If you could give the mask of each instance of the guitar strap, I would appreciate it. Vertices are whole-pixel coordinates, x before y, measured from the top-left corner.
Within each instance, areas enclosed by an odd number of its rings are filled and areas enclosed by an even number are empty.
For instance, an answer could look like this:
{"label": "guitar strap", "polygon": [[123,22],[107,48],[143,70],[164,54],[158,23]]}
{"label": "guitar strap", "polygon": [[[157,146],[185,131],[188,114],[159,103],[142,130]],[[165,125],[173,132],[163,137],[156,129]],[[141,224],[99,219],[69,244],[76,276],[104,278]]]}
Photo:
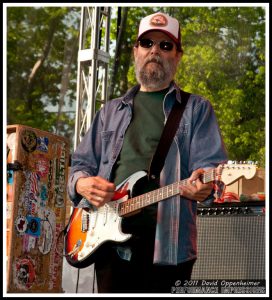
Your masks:
{"label": "guitar strap", "polygon": [[148,177],[152,180],[158,180],[165,161],[166,156],[168,152],[173,139],[178,127],[184,111],[186,105],[191,94],[184,91],[180,90],[181,99],[181,103],[176,101],[170,113],[164,128],[159,142],[155,153],[152,158],[149,169]]}

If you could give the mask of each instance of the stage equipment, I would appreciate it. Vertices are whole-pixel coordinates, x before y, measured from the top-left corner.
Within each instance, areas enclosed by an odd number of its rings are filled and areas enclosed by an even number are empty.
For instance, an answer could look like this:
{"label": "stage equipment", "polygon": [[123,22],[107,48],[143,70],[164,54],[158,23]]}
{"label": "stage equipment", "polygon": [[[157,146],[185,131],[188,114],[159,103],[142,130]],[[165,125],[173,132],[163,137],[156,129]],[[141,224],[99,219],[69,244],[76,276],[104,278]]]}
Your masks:
{"label": "stage equipment", "polygon": [[68,139],[44,131],[21,125],[9,125],[7,129],[7,193],[6,210],[7,226],[6,230],[7,236],[7,292],[18,293],[45,293],[62,292],[63,235],[65,223],[66,191],[68,173],[69,151],[69,144]]}
{"label": "stage equipment", "polygon": [[193,270],[192,279],[236,279],[241,280],[254,279],[258,280],[265,279],[265,208],[264,201],[255,201],[257,202],[239,203],[227,203],[210,206],[211,207],[198,206],[197,226],[198,230],[198,257]]}

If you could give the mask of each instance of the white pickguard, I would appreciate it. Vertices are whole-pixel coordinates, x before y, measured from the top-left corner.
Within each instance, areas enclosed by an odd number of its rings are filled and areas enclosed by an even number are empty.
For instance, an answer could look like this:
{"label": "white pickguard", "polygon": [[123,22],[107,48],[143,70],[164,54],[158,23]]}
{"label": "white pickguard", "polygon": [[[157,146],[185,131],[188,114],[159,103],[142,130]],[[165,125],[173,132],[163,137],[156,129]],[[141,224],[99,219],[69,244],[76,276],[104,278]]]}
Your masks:
{"label": "white pickguard", "polygon": [[84,210],[83,214],[88,214],[89,230],[88,229],[86,240],[81,251],[78,252],[78,261],[84,260],[90,255],[103,243],[107,241],[124,242],[130,238],[132,234],[124,234],[121,230],[121,225],[122,217],[119,217],[117,212],[118,204],[128,199],[128,196],[126,196],[121,199],[114,201],[110,202],[99,208],[93,211],[88,211],[90,212]]}
{"label": "white pickguard", "polygon": [[[86,219],[89,224],[88,228],[87,237],[85,243],[82,248],[78,253],[78,261],[85,260],[89,256],[102,244],[107,241],[124,242],[130,238],[133,234],[126,234],[122,232],[121,227],[122,217],[119,217],[118,212],[118,208],[119,204],[123,202],[128,200],[128,194],[122,198],[115,201],[108,202],[103,206],[94,210],[84,210],[82,214],[86,214]],[[130,177],[120,184],[117,188],[117,190],[125,184],[127,190],[131,190],[135,183],[141,178],[147,174],[143,170],[135,173]]]}

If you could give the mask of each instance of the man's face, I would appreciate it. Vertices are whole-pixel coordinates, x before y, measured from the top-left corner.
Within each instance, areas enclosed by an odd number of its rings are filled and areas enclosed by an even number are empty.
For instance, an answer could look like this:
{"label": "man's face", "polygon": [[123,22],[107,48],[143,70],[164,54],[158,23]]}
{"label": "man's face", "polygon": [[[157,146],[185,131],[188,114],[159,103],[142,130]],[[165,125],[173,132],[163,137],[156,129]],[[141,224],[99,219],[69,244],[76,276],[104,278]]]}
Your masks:
{"label": "man's face", "polygon": [[[145,34],[141,39],[149,39],[155,42],[153,46],[149,48],[145,48],[139,45],[138,47],[134,47],[135,67],[136,77],[138,81],[141,85],[141,90],[146,91],[154,91],[163,89],[168,87],[176,72],[176,69],[181,57],[181,52],[176,51],[176,46],[172,40],[165,34],[161,32],[157,31],[153,31]],[[160,42],[167,41],[173,43],[174,46],[172,50],[168,51],[164,50],[160,48]]]}

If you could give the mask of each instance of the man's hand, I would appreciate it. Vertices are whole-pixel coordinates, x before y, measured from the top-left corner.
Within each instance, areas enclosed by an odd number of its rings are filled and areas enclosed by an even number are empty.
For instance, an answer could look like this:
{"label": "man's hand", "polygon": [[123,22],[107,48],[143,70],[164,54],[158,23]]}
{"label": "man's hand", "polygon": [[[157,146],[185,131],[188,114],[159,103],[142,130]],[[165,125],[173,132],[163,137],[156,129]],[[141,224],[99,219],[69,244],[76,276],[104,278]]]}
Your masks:
{"label": "man's hand", "polygon": [[101,207],[102,206],[113,198],[115,189],[115,185],[112,183],[103,178],[98,176],[93,176],[95,177],[87,177],[78,179],[76,185],[76,189],[77,193],[81,195],[85,198],[93,205],[97,207]]}
{"label": "man's hand", "polygon": [[187,184],[185,185],[181,185],[180,188],[180,195],[186,198],[191,200],[195,200],[200,202],[205,200],[210,194],[212,190],[213,186],[212,182],[203,184],[199,178],[199,176],[205,171],[202,169],[198,169],[193,172],[189,179],[187,179]]}

